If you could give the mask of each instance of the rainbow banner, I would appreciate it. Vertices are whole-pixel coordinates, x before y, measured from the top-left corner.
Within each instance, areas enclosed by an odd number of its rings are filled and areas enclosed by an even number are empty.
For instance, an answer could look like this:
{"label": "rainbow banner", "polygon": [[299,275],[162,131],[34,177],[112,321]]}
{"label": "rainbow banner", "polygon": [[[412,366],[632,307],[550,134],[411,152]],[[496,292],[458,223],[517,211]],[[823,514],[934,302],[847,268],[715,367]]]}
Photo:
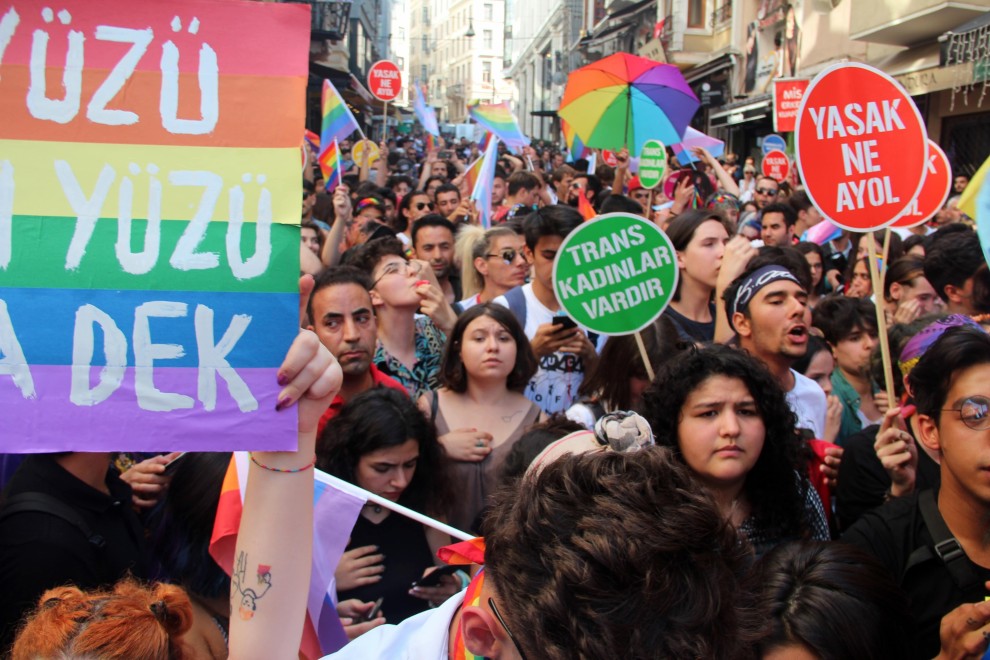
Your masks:
{"label": "rainbow banner", "polygon": [[1,9],[0,134],[0,409],[6,411],[0,452],[212,450],[243,448],[289,449],[296,444],[295,414],[276,414],[276,371],[298,330],[298,291],[300,199],[299,151],[308,68],[309,10],[302,5],[184,0],[126,3],[109,0],[68,0],[50,8],[32,4]]}
{"label": "rainbow banner", "polygon": [[501,140],[513,151],[520,149],[530,143],[530,139],[523,134],[515,117],[512,113],[506,101],[498,104],[487,104],[477,103],[468,106],[470,117]]}

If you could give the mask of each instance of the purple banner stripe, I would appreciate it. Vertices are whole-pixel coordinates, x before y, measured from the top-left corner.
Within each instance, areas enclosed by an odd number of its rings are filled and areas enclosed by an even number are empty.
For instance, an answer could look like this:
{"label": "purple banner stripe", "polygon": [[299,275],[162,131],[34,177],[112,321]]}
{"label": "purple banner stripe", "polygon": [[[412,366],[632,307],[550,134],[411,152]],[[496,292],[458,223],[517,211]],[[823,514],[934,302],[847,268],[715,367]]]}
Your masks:
{"label": "purple banner stripe", "polygon": [[[135,392],[135,369],[127,367],[120,387],[101,402],[93,406],[78,406],[70,400],[71,366],[34,365],[30,369],[37,398],[26,400],[9,375],[0,375],[0,410],[7,411],[0,426],[0,453],[30,453],[73,450],[94,452],[123,450],[141,452],[262,450],[294,450],[297,442],[297,419],[295,407],[276,413],[275,408],[278,391],[275,368],[243,368],[235,370],[257,402],[257,408],[251,412],[241,412],[224,379],[216,375],[216,402],[214,410],[207,412],[198,398],[198,368],[155,367],[153,385],[161,392],[185,395],[192,399],[193,407],[165,412],[145,410],[139,406]],[[96,386],[99,368],[92,368],[90,383]],[[197,432],[188,433],[190,422],[181,418],[193,417]]]}

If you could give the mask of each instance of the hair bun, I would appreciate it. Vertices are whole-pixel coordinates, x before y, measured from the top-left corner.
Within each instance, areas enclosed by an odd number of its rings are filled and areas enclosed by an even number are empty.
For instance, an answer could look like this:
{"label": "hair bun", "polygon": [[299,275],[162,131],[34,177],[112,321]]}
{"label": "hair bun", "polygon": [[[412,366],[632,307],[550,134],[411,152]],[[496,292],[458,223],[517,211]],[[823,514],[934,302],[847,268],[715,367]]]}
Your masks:
{"label": "hair bun", "polygon": [[151,603],[149,607],[151,611],[160,623],[165,624],[168,616],[168,606],[164,600],[159,600]]}

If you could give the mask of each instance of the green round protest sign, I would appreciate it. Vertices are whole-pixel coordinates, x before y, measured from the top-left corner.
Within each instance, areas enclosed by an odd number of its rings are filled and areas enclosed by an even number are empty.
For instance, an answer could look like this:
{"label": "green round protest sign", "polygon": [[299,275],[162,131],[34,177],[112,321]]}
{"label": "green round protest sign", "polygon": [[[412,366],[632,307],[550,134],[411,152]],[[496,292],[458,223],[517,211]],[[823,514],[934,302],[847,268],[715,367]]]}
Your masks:
{"label": "green round protest sign", "polygon": [[666,151],[665,145],[661,141],[652,139],[645,142],[640,154],[638,174],[640,181],[644,188],[651,189],[657,186],[663,179],[667,168]]}
{"label": "green round protest sign", "polygon": [[638,332],[655,320],[667,306],[677,286],[678,274],[675,250],[665,233],[642,217],[625,213],[609,213],[584,223],[565,238],[556,255],[553,271],[553,283],[558,302],[569,317],[588,330],[605,335],[623,335]]}

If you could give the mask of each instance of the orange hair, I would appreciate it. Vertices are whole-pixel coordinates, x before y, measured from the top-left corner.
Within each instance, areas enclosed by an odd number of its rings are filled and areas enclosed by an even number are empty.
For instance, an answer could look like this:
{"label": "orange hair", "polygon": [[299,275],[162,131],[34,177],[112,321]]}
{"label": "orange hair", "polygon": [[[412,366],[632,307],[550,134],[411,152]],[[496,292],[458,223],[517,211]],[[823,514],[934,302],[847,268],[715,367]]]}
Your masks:
{"label": "orange hair", "polygon": [[27,618],[20,630],[12,649],[12,660],[29,660],[58,657],[85,657],[97,660],[122,660],[140,658],[147,660],[185,660],[192,657],[179,638],[191,628],[193,614],[189,598],[179,586],[157,583],[146,587],[130,579],[123,579],[110,591],[84,592],[73,586],[58,587],[45,592],[39,600],[37,609]]}

